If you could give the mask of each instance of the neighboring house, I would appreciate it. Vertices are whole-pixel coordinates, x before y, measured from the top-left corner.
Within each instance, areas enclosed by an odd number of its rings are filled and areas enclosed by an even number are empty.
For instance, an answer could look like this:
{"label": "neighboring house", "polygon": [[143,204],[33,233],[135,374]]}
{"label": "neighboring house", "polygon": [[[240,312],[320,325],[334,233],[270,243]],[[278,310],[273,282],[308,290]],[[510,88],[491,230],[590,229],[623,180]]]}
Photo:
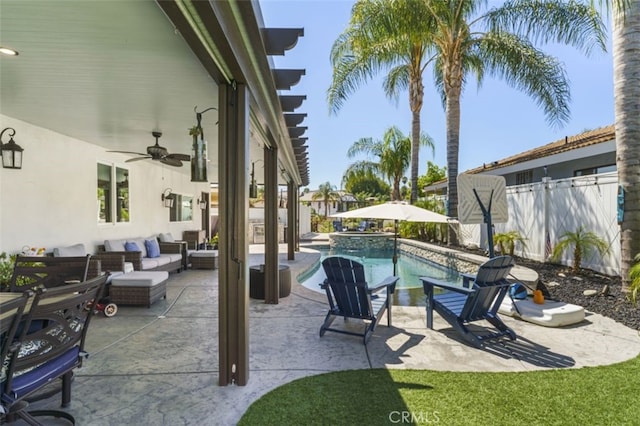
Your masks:
{"label": "neighboring house", "polygon": [[[506,195],[510,220],[504,223],[494,223],[496,232],[518,231],[526,240],[526,248],[518,247],[516,254],[540,261],[548,259],[552,248],[567,230],[573,232],[580,226],[606,240],[611,251],[605,256],[593,255],[583,261],[583,267],[592,269],[611,275],[620,274],[620,257],[619,228],[617,224],[616,198],[617,188],[615,132],[613,126],[607,126],[564,139],[466,171],[465,173],[499,175],[505,178],[507,187]],[[464,244],[473,243],[487,249],[487,233],[484,225],[465,225],[460,228],[459,237]],[[427,194],[437,194],[446,198],[446,179],[424,188]],[[571,264],[572,260],[569,253],[565,253],[561,263]]]}
{"label": "neighboring house", "polygon": [[[554,180],[616,171],[616,147],[614,126],[610,125],[569,137],[508,157],[466,171],[463,173],[478,174],[487,174],[504,176],[508,186],[539,182],[546,176]],[[446,194],[446,180],[442,180],[424,188],[426,194]]]}
{"label": "neighboring house", "polygon": [[[329,202],[328,210],[328,215],[331,216],[332,214],[349,210],[349,207],[357,204],[357,199],[351,194],[344,191],[335,191],[338,195],[338,199]],[[325,202],[321,199],[313,199],[314,194],[318,191],[310,191],[301,195],[299,202],[308,205],[319,214],[324,215],[325,209]]]}

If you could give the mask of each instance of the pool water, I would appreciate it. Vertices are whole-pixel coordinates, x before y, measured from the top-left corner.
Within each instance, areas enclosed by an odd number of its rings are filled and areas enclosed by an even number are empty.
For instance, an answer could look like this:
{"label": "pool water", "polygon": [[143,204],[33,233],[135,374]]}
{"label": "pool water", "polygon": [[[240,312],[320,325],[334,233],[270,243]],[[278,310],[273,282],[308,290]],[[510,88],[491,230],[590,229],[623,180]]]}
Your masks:
{"label": "pool water", "polygon": [[[400,278],[396,286],[393,304],[404,306],[425,306],[425,299],[420,276],[426,276],[450,282],[462,283],[462,279],[458,271],[454,270],[424,259],[406,255],[398,255],[397,274]],[[345,251],[339,251],[335,249],[322,248],[318,250],[321,254],[320,262],[328,256],[338,255],[353,259],[363,264],[367,281],[370,285],[374,285],[381,281],[388,276],[393,275],[393,264],[392,259],[393,251],[375,251],[369,250],[365,252],[349,250]],[[302,285],[314,291],[325,293],[319,286],[326,278],[324,271],[319,263],[307,278],[303,278]]]}

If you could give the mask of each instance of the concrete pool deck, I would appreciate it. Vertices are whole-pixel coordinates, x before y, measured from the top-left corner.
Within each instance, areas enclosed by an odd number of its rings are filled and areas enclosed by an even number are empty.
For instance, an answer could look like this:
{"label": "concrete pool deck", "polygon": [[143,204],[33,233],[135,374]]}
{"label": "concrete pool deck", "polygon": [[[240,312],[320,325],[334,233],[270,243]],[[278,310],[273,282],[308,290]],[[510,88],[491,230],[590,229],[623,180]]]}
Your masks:
{"label": "concrete pool deck", "polygon": [[[326,296],[303,287],[296,282],[297,275],[313,266],[321,255],[311,248],[302,248],[294,261],[286,260],[286,245],[280,248],[280,263],[289,265],[292,272],[292,292],[277,305],[268,305],[259,300],[250,299],[250,374],[247,386],[218,386],[218,270],[191,270],[171,275],[167,284],[167,299],[156,302],[151,308],[121,307],[116,317],[95,316],[90,326],[86,348],[90,356],[76,373],[72,391],[72,401],[68,410],[80,425],[232,425],[237,423],[249,406],[267,392],[298,378],[339,370],[381,368],[463,371],[527,371],[605,365],[630,359],[640,354],[640,338],[638,332],[597,314],[587,313],[586,321],[570,327],[547,328],[508,317],[502,318],[519,336],[518,340],[493,344],[482,350],[471,347],[460,341],[452,329],[436,314],[434,331],[426,328],[424,307],[393,306],[393,327],[388,327],[384,318],[365,348],[359,338],[330,332],[320,339],[318,332],[328,308]],[[250,264],[262,263],[264,246],[250,246]],[[33,404],[31,409],[59,406],[59,394],[46,400]]]}

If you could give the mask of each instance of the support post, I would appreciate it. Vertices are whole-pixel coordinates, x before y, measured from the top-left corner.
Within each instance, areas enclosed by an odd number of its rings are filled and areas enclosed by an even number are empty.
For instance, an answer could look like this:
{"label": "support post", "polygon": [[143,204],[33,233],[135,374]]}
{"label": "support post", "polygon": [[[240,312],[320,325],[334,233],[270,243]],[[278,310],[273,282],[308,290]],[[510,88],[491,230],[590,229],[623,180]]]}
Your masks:
{"label": "support post", "polygon": [[221,84],[219,88],[219,141],[218,145],[219,165],[219,268],[218,272],[219,288],[219,386],[234,384],[244,386],[249,382],[249,320],[248,315],[249,301],[247,228],[249,207],[248,198],[249,147],[249,97],[247,87],[241,84]]}
{"label": "support post", "polygon": [[265,241],[265,303],[270,304],[279,304],[279,264],[278,260],[279,248],[278,223],[278,152],[277,148],[269,148],[265,146],[264,151],[265,173]]}
{"label": "support post", "polygon": [[289,181],[287,187],[288,192],[287,195],[287,246],[288,260],[295,260],[296,234],[296,223],[298,200],[298,194],[296,185],[291,181]]}

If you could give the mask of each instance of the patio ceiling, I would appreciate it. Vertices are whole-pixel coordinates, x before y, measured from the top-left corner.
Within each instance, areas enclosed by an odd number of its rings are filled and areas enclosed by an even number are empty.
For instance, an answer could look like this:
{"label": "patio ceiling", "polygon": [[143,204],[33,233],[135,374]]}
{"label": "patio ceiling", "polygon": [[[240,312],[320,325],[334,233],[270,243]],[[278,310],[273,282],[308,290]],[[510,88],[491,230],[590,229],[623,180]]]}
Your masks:
{"label": "patio ceiling", "polygon": [[[18,50],[19,55],[12,57],[0,55],[0,113],[5,115],[113,150],[143,152],[154,143],[151,131],[161,131],[160,144],[173,153],[191,154],[191,140],[187,130],[196,123],[194,108],[200,110],[217,105],[217,83],[203,64],[159,5],[153,1],[14,1],[0,0],[0,45]],[[209,178],[215,182],[218,173],[216,110],[203,114],[202,126],[209,144]],[[257,138],[251,137],[251,160],[262,158],[262,145]],[[38,148],[26,141],[21,141],[26,151]],[[185,174],[189,174],[190,167],[181,167]],[[123,154],[123,161],[132,156]]]}

